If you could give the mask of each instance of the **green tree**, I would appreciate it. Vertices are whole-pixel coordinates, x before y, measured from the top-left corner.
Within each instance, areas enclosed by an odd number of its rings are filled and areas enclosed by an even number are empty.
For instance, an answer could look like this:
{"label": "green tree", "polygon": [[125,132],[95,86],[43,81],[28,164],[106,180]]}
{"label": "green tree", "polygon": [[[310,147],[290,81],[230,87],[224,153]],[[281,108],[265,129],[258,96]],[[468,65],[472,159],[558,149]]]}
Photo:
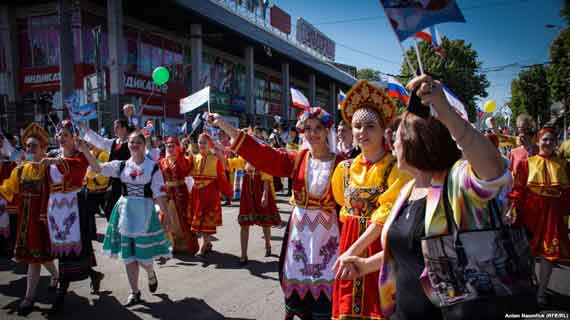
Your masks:
{"label": "green tree", "polygon": [[[482,63],[478,60],[477,52],[472,48],[471,44],[461,40],[450,40],[444,36],[441,44],[446,56],[445,60],[436,54],[432,47],[429,43],[423,41],[418,44],[420,55],[424,70],[424,72],[428,73],[444,83],[449,89],[453,91],[466,107],[470,120],[475,122],[476,116],[476,101],[480,98],[484,98],[488,96],[486,89],[490,86],[485,74],[481,73],[481,67]],[[405,60],[401,69],[402,78],[406,84],[412,77],[412,73]],[[409,59],[414,64],[417,60],[415,50],[411,47],[406,53]]]}
{"label": "green tree", "polygon": [[570,0],[564,0],[563,6],[560,13],[562,17],[566,20],[567,23],[570,23]]}
{"label": "green tree", "polygon": [[549,118],[549,107],[551,103],[549,86],[547,85],[549,72],[548,68],[543,65],[536,65],[521,71],[511,84],[511,98],[508,104],[512,111],[514,119],[521,113],[525,112],[532,116],[540,124],[545,123]]}
{"label": "green tree", "polygon": [[565,105],[567,109],[570,108],[570,29],[565,29],[560,32],[558,37],[553,41],[550,47],[550,59],[551,63],[549,67],[548,79],[548,83],[551,90],[551,96],[553,101],[560,101]]}
{"label": "green tree", "polygon": [[380,80],[380,72],[376,70],[369,68],[362,68],[364,69],[359,69],[357,72],[357,77],[359,80],[378,81]]}

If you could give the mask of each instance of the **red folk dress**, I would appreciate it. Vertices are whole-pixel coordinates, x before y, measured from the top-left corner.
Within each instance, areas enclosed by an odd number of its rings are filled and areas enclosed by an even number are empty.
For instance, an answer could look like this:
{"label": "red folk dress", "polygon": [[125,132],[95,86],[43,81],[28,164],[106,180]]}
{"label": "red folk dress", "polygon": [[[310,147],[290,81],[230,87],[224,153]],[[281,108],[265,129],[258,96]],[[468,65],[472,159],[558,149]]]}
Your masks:
{"label": "red folk dress", "polygon": [[[172,220],[169,226],[173,245],[174,252],[187,252],[194,255],[199,249],[197,244],[195,235],[191,232],[191,225],[189,224],[187,211],[188,211],[190,195],[188,188],[185,182],[185,178],[190,175],[190,171],[192,163],[188,159],[183,156],[178,156],[174,157],[167,157],[160,160],[159,165],[165,181],[165,188],[168,199],[168,206],[172,213],[177,214]],[[165,218],[161,214],[161,219]]]}
{"label": "red folk dress", "polygon": [[528,161],[521,161],[516,168],[515,185],[511,196],[515,202],[518,222],[523,224],[533,235],[530,244],[534,255],[543,257],[551,262],[570,263],[570,242],[567,229],[563,218],[570,213],[570,163],[558,157],[545,158],[539,155],[528,157]]}
{"label": "red folk dress", "polygon": [[[242,184],[242,192],[240,202],[240,208],[238,218],[238,223],[242,226],[258,225],[263,227],[278,226],[281,222],[275,199],[275,193],[273,183],[273,177],[265,173],[255,169],[247,165],[248,170],[244,176]],[[270,187],[266,205],[263,205],[262,200],[266,182]]]}
{"label": "red folk dress", "polygon": [[339,231],[336,208],[330,184],[330,178],[335,167],[343,158],[338,155],[329,161],[321,161],[312,158],[311,153],[307,150],[291,153],[274,149],[267,145],[258,143],[254,138],[242,132],[232,146],[232,150],[237,153],[256,168],[276,177],[291,177],[293,184],[293,196],[291,201],[294,208],[286,229],[279,261],[279,277],[284,295],[287,317],[297,316],[304,319],[314,316],[330,318],[332,308],[331,301],[333,276],[332,267],[338,255]]}
{"label": "red folk dress", "polygon": [[194,180],[194,184],[191,192],[188,222],[191,226],[191,231],[206,234],[215,234],[217,227],[222,225],[222,214],[221,203],[219,195],[221,193],[225,196],[232,197],[232,189],[227,180],[224,166],[217,156],[210,153],[206,155],[200,154],[191,156],[190,160],[192,164],[190,174]]}
{"label": "red folk dress", "polygon": [[14,252],[14,260],[18,262],[31,263],[44,263],[53,260],[51,253],[50,238],[47,223],[47,207],[49,192],[49,188],[47,176],[47,168],[36,163],[25,163],[22,165],[13,169],[9,178],[4,180],[0,188],[0,195],[5,201],[9,202],[13,201],[17,209],[17,223],[16,242]]}

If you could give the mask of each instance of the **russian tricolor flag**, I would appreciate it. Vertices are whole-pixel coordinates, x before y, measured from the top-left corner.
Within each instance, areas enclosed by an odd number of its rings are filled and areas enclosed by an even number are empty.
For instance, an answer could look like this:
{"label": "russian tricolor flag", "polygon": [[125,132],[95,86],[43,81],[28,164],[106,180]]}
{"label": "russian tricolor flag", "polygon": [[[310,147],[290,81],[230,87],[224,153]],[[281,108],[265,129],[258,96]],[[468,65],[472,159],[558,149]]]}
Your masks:
{"label": "russian tricolor flag", "polygon": [[441,48],[441,38],[439,33],[434,26],[433,26],[416,33],[415,37],[426,41],[431,43],[436,53],[437,54],[443,59],[445,59],[445,54],[443,50],[443,48]]}
{"label": "russian tricolor flag", "polygon": [[398,99],[404,103],[406,105],[408,105],[409,99],[409,95],[406,90],[404,86],[395,78],[391,76],[383,76],[383,80],[387,83],[386,88],[386,92],[389,96],[393,98]]}
{"label": "russian tricolor flag", "polygon": [[338,97],[338,107],[339,111],[341,109],[341,105],[344,100],[345,100],[346,94],[341,90],[339,90]]}
{"label": "russian tricolor flag", "polygon": [[306,110],[310,109],[310,104],[308,100],[303,94],[303,93],[296,89],[292,88],[290,89],[291,93],[292,105],[297,108],[304,110]]}

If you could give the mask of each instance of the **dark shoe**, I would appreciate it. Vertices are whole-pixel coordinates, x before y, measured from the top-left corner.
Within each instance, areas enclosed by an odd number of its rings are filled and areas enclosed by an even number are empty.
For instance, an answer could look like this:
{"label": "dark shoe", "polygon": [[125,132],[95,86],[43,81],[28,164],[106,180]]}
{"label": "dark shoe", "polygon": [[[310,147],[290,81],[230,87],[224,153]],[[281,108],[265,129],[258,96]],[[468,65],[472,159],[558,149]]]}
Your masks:
{"label": "dark shoe", "polygon": [[202,257],[203,256],[207,256],[210,252],[211,253],[213,249],[213,247],[212,243],[208,243],[210,244],[204,246],[201,252]]}
{"label": "dark shoe", "polygon": [[271,255],[271,247],[268,247],[266,248],[265,257],[270,257]]}
{"label": "dark shoe", "polygon": [[34,302],[33,300],[28,298],[24,298],[19,305],[17,309],[17,314],[20,316],[26,316],[30,314],[33,310],[34,306]]}
{"label": "dark shoe", "polygon": [[226,200],[223,205],[226,206],[230,206],[232,204],[230,200]]}
{"label": "dark shoe", "polygon": [[149,290],[151,293],[155,293],[157,291],[158,285],[158,280],[155,272],[153,270],[153,273],[148,275],[148,284]]}
{"label": "dark shoe", "polygon": [[248,258],[246,257],[241,257],[239,262],[240,266],[244,266],[248,264]]}
{"label": "dark shoe", "polygon": [[91,277],[91,285],[90,283],[91,289],[91,293],[94,294],[98,294],[100,289],[100,285],[103,278],[104,278],[104,274],[100,272],[94,271],[93,275]]}
{"label": "dark shoe", "polygon": [[50,313],[55,313],[63,309],[64,305],[65,297],[67,293],[69,286],[69,282],[65,281],[64,282],[60,282],[57,291],[57,293],[55,301],[51,308]]}
{"label": "dark shoe", "polygon": [[127,307],[132,306],[138,304],[142,301],[141,297],[141,293],[139,290],[138,292],[129,294],[127,301],[124,306]]}

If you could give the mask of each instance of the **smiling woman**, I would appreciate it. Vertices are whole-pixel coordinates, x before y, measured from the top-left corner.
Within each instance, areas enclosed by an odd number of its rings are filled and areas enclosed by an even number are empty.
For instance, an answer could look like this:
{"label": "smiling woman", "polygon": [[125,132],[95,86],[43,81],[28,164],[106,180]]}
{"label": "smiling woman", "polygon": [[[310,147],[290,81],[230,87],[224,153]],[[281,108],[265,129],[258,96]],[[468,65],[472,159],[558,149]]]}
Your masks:
{"label": "smiling woman", "polygon": [[570,207],[570,164],[554,153],[557,143],[557,136],[555,130],[547,127],[540,130],[537,135],[539,151],[538,155],[532,156],[525,160],[518,163],[515,173],[515,186],[510,196],[513,200],[518,213],[518,222],[532,232],[531,245],[534,255],[541,258],[538,297],[540,303],[546,303],[546,290],[552,271],[553,263],[570,263],[570,243],[563,217],[568,214]]}
{"label": "smiling woman", "polygon": [[332,118],[328,112],[319,108],[311,108],[302,112],[296,128],[305,134],[304,148],[290,153],[257,142],[254,138],[229,125],[218,114],[210,114],[208,121],[224,130],[233,140],[232,150],[237,153],[255,168],[275,177],[288,177],[292,178],[294,208],[285,233],[279,265],[280,280],[285,297],[286,319],[292,319],[297,316],[303,319],[331,319],[331,299],[333,278],[332,265],[337,256],[339,239],[339,228],[335,204],[330,184],[330,178],[334,169],[342,158],[330,151],[336,146],[331,134]]}
{"label": "smiling woman", "polygon": [[[372,256],[381,250],[381,245],[372,242],[380,233],[385,220],[400,189],[408,180],[407,176],[401,174],[395,164],[397,160],[385,148],[383,137],[385,128],[394,115],[395,107],[391,99],[380,89],[365,81],[361,81],[347,93],[345,101],[341,106],[341,112],[345,121],[352,124],[352,132],[355,142],[363,152],[354,159],[343,161],[335,170],[331,182],[335,199],[341,207],[340,218],[343,225],[340,241],[339,253],[344,256],[357,255]],[[383,318],[380,308],[378,290],[378,273],[373,273],[355,280],[338,280],[333,283],[333,319],[376,319]],[[362,245],[353,245],[366,230],[370,240]],[[369,224],[374,227],[367,231]]]}

